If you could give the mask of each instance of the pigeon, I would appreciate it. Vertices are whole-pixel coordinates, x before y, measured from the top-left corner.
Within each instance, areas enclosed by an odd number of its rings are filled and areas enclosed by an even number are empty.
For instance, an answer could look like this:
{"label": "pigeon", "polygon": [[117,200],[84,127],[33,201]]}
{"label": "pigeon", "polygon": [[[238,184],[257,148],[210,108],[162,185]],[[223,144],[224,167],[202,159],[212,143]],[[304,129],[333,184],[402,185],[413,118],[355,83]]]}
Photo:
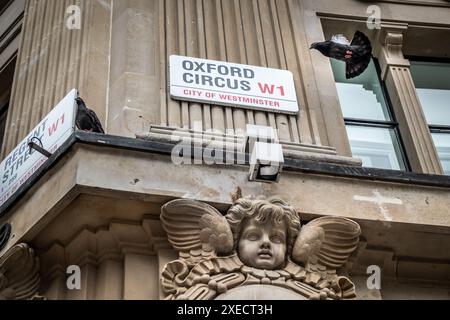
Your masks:
{"label": "pigeon", "polygon": [[79,97],[74,100],[77,102],[78,107],[77,109],[76,124],[79,129],[84,131],[96,133],[100,133],[104,134],[105,133],[99,120],[97,116],[94,111],[87,108],[85,103],[82,98]]}
{"label": "pigeon", "polygon": [[366,35],[360,31],[356,31],[351,44],[344,35],[334,35],[330,41],[318,42],[312,44],[310,49],[315,49],[317,50],[327,57],[346,62],[346,78],[350,79],[360,75],[367,69],[372,57],[372,46],[370,41]]}

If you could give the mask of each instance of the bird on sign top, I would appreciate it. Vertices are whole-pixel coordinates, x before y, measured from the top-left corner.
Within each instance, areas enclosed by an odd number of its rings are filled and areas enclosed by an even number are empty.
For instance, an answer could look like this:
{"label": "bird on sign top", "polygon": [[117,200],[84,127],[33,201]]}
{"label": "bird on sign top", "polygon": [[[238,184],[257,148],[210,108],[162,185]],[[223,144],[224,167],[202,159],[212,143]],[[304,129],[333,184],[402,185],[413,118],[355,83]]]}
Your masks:
{"label": "bird on sign top", "polygon": [[105,133],[99,120],[95,112],[87,107],[83,99],[78,96],[75,100],[77,103],[77,109],[76,124],[79,129],[84,131],[96,133],[100,133],[104,134]]}

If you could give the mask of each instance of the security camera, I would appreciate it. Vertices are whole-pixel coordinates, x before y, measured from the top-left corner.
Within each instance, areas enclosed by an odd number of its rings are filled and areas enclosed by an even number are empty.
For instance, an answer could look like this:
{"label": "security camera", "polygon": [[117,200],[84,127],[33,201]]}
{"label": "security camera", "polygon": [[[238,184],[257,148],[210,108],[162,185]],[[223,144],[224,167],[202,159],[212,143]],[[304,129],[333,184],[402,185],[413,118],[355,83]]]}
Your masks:
{"label": "security camera", "polygon": [[284,160],[282,146],[277,143],[255,142],[253,148],[251,155],[250,161],[250,165],[249,180],[252,181],[271,183],[279,182],[281,172],[284,164]]}
{"label": "security camera", "polygon": [[246,128],[246,132],[242,151],[250,154],[250,165],[249,180],[270,183],[279,181],[281,171],[283,167],[284,161],[282,146],[278,142],[278,138],[276,130],[273,127],[253,125],[248,124]]}

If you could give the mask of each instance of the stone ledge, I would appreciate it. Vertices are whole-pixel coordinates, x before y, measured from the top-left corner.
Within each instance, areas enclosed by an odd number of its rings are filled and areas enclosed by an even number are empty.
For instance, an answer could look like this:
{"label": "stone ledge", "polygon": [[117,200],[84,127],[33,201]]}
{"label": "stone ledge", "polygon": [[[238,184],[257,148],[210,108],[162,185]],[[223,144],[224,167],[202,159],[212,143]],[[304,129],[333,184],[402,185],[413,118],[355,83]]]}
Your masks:
{"label": "stone ledge", "polygon": [[[243,148],[244,138],[242,135],[232,134],[225,134],[218,132],[208,132],[158,126],[152,126],[149,132],[136,134],[136,138],[151,141],[155,141],[164,143],[175,144],[181,142],[191,142],[194,146],[198,146],[204,148],[213,148],[240,152]],[[335,164],[351,166],[361,166],[363,162],[359,159],[341,156],[338,156],[335,149],[331,147],[308,144],[296,143],[285,141],[280,141],[283,147],[283,152],[285,157],[295,159],[316,161]]]}
{"label": "stone ledge", "polygon": [[394,225],[400,223],[403,229],[420,229],[424,232],[439,232],[447,234],[449,229],[448,212],[450,205],[449,189],[443,188],[365,180],[350,176],[344,177],[301,172],[284,172],[279,184],[262,184],[248,181],[248,170],[246,166],[207,165],[175,166],[165,156],[121,148],[76,144],[64,158],[48,172],[1,219],[0,223],[9,222],[13,227],[14,238],[6,246],[5,251],[18,241],[26,241],[31,239],[81,194],[94,194],[112,198],[158,203],[164,203],[167,199],[186,198],[209,202],[220,208],[225,208],[231,204],[230,194],[239,186],[245,194],[253,194],[269,196],[278,195],[288,201],[301,212],[303,218],[331,215],[336,215],[378,224],[388,230]]}

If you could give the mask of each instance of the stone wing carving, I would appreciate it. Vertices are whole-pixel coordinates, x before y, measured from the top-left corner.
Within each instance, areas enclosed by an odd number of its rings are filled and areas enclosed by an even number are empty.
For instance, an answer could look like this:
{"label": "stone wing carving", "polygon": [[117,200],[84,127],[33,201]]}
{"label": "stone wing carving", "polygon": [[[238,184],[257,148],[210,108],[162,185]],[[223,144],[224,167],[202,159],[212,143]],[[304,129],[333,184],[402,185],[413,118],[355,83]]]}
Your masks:
{"label": "stone wing carving", "polygon": [[31,299],[37,295],[40,283],[39,266],[39,262],[32,248],[31,248],[26,244],[19,244],[14,247],[0,259],[0,300],[20,300]]}
{"label": "stone wing carving", "polygon": [[232,232],[226,219],[214,208],[207,204],[196,201],[184,199],[170,201],[162,207],[161,220],[170,242],[175,249],[182,253],[189,254],[193,251],[204,251],[208,252],[213,251],[218,255],[226,255],[232,253],[234,245]]}
{"label": "stone wing carving", "polygon": [[345,264],[358,245],[361,232],[360,226],[355,222],[349,219],[338,217],[323,217],[312,221],[303,227],[294,245],[292,253],[292,257],[295,262],[300,263],[312,271],[337,270]]}

